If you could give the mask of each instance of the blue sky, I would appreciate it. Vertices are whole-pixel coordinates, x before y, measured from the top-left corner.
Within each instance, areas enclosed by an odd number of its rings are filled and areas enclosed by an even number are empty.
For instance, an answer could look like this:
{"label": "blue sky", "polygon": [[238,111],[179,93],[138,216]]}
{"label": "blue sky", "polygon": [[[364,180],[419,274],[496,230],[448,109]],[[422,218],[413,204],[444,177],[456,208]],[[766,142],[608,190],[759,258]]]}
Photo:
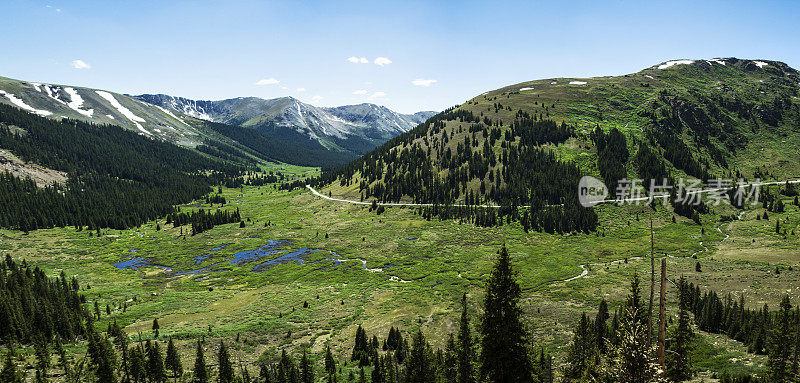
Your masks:
{"label": "blue sky", "polygon": [[319,106],[373,102],[400,111],[441,110],[485,91],[528,80],[555,77],[583,77],[631,73],[669,59],[727,57],[775,59],[800,69],[800,29],[796,25],[800,2],[723,1],[718,2],[566,1],[540,2],[438,1],[339,1],[61,1],[3,0],[0,4],[2,54],[0,58],[0,75],[24,80],[92,87],[124,93],[164,93],[198,99],[219,99],[243,96],[270,98],[289,95]]}

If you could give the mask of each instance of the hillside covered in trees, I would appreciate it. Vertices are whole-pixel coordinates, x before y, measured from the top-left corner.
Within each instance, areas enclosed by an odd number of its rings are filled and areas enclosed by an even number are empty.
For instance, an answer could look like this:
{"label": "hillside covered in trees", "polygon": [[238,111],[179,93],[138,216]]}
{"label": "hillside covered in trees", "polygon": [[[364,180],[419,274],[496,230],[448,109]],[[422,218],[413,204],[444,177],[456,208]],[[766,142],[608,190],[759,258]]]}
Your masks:
{"label": "hillside covered in trees", "polygon": [[[631,75],[585,79],[551,79],[526,82],[485,93],[437,115],[407,133],[397,137],[359,159],[312,182],[316,186],[329,186],[329,193],[353,199],[429,203],[445,206],[425,209],[425,215],[497,224],[511,220],[520,221],[526,229],[550,232],[593,231],[597,220],[592,210],[577,205],[577,184],[582,175],[592,175],[605,181],[613,197],[619,179],[643,179],[646,186],[652,180],[695,178],[706,181],[710,178],[778,178],[796,175],[800,168],[796,161],[774,161],[793,154],[792,147],[778,144],[784,140],[796,140],[800,134],[800,106],[797,102],[800,74],[782,62],[729,59],[691,60],[675,65],[661,64]],[[485,219],[483,209],[445,207],[454,204],[495,204],[507,207],[492,213],[498,217]],[[692,217],[694,210],[681,208],[678,213]]]}
{"label": "hillside covered in trees", "polygon": [[114,126],[103,126],[70,120],[59,121],[43,118],[9,106],[0,105],[0,147],[9,151],[23,160],[66,173],[68,178],[65,184],[54,184],[41,188],[32,181],[6,173],[0,175],[0,227],[17,229],[25,231],[40,228],[71,226],[93,230],[100,228],[125,228],[137,226],[148,220],[165,216],[173,211],[173,206],[199,198],[211,191],[211,186],[238,178],[250,168],[161,141],[154,140]]}

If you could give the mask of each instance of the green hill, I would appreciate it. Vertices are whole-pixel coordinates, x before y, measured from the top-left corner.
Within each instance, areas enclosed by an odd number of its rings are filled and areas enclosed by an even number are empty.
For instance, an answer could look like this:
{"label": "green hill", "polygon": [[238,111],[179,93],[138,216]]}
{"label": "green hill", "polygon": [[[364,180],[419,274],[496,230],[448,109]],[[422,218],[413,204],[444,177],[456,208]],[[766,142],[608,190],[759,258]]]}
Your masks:
{"label": "green hill", "polygon": [[[479,204],[489,202],[505,205],[530,205],[563,204],[564,217],[558,217],[558,209],[552,209],[539,219],[560,221],[563,231],[593,229],[592,214],[576,206],[577,182],[581,175],[594,175],[612,183],[621,178],[740,178],[787,178],[798,174],[798,144],[800,140],[800,117],[798,98],[800,73],[778,61],[727,59],[669,61],[629,75],[612,77],[547,79],[525,82],[486,92],[438,115],[335,172],[326,173],[319,183],[331,185],[329,193],[368,200]],[[516,211],[507,213],[513,219],[519,218]],[[466,213],[478,222],[474,213]]]}

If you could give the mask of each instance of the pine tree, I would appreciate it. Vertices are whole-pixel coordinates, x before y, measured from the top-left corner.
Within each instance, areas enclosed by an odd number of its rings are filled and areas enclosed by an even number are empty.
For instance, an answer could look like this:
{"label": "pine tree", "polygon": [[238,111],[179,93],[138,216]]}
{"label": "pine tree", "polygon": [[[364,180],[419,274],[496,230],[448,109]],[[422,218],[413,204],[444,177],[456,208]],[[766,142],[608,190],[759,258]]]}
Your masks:
{"label": "pine tree", "polygon": [[358,361],[360,366],[365,366],[369,365],[370,349],[369,343],[367,339],[367,335],[365,330],[359,325],[356,331],[354,347],[351,357],[351,361]]}
{"label": "pine tree", "polygon": [[158,342],[152,342],[148,341],[145,346],[147,357],[147,370],[148,380],[151,382],[164,382],[166,379],[166,374],[162,354]]}
{"label": "pine tree", "polygon": [[793,336],[795,329],[794,319],[791,311],[792,307],[788,296],[784,296],[781,302],[773,325],[773,329],[769,331],[769,340],[767,343],[768,359],[767,364],[769,381],[773,383],[788,383],[792,381],[791,360],[792,349],[794,345]]}
{"label": "pine tree", "polygon": [[168,342],[165,361],[165,367],[172,372],[172,376],[177,380],[181,376],[183,375],[183,367],[175,345],[174,345],[172,337],[170,337]]}
{"label": "pine tree", "polygon": [[221,340],[220,347],[218,353],[218,368],[219,372],[218,377],[218,383],[233,383],[234,379],[234,370],[232,364],[230,360],[230,356],[226,345]]}
{"label": "pine tree", "polygon": [[334,358],[330,349],[330,345],[326,346],[325,359],[325,371],[330,375],[335,374],[336,370],[336,362]]}
{"label": "pine tree", "polygon": [[404,383],[434,383],[435,371],[433,365],[433,355],[430,347],[420,329],[413,337],[411,349],[406,365],[405,376]]}
{"label": "pine tree", "polygon": [[154,338],[158,339],[160,326],[157,318],[154,318],[152,325],[152,329],[154,333]]}
{"label": "pine tree", "polygon": [[639,290],[638,277],[635,275],[631,285],[631,290],[617,334],[620,343],[612,350],[611,359],[603,371],[606,379],[614,382],[627,383],[646,383],[662,381],[654,356],[655,352],[647,335],[647,322],[644,315],[640,313],[645,311],[641,304],[641,300],[638,296]]}
{"label": "pine tree", "polygon": [[678,322],[670,339],[668,347],[671,351],[668,355],[666,376],[672,381],[679,382],[690,379],[693,373],[690,355],[694,335],[691,328],[689,312],[689,298],[688,285],[685,277],[681,277],[678,285],[679,289],[679,307]]}
{"label": "pine tree", "polygon": [[145,382],[147,378],[146,363],[144,355],[140,347],[135,346],[130,348],[128,352],[129,356],[129,374],[131,381],[137,383],[141,382]]}
{"label": "pine tree", "polygon": [[609,319],[608,306],[606,301],[603,298],[600,303],[597,315],[594,321],[594,336],[596,343],[596,347],[601,354],[605,354],[607,350],[606,338],[607,336],[607,320]]}
{"label": "pine tree", "polygon": [[481,366],[481,377],[490,381],[499,383],[524,382],[530,381],[532,368],[528,355],[528,333],[522,321],[522,311],[518,305],[521,293],[521,289],[515,280],[515,276],[506,247],[503,245],[499,252],[499,256],[487,283],[483,318],[480,328],[482,339]]}
{"label": "pine tree", "polygon": [[444,354],[444,361],[441,367],[440,377],[441,381],[448,382],[457,382],[458,364],[458,353],[455,339],[452,333],[449,335]]}
{"label": "pine tree", "polygon": [[300,364],[300,375],[302,383],[314,383],[314,378],[313,363],[309,357],[306,349],[303,349],[303,352]]}
{"label": "pine tree", "polygon": [[573,340],[568,349],[566,362],[567,366],[564,372],[565,379],[576,381],[581,380],[596,379],[596,375],[593,369],[597,364],[596,360],[598,356],[597,344],[593,336],[593,331],[591,321],[584,312],[582,313],[581,318],[575,330]]}
{"label": "pine tree", "polygon": [[201,343],[198,340],[196,351],[196,356],[194,366],[193,376],[192,383],[208,383],[208,373]]}
{"label": "pine tree", "polygon": [[462,310],[459,330],[457,342],[457,371],[456,382],[461,383],[473,383],[477,380],[475,380],[473,364],[475,359],[475,354],[471,330],[469,317],[467,309],[467,297],[465,292],[461,299]]}
{"label": "pine tree", "polygon": [[50,366],[50,351],[49,346],[43,336],[40,336],[35,338],[34,345],[34,350],[36,357],[37,362],[36,366],[37,370],[42,371],[46,377],[46,373]]}

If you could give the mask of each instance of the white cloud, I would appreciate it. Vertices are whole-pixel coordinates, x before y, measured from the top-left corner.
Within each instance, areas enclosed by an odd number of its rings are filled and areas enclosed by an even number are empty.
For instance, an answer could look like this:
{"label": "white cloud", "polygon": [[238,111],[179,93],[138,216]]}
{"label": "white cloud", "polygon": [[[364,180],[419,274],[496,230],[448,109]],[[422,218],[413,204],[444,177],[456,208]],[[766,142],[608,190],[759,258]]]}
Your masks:
{"label": "white cloud", "polygon": [[367,58],[363,57],[350,56],[347,60],[348,61],[352,63],[359,63],[364,64],[369,63],[369,60]]}
{"label": "white cloud", "polygon": [[296,91],[299,92],[305,92],[306,90],[306,88],[300,87],[301,88],[297,88]]}
{"label": "white cloud", "polygon": [[285,86],[284,86],[279,87],[283,90],[288,90],[289,88]]}
{"label": "white cloud", "polygon": [[370,94],[370,98],[374,99],[381,98],[385,98],[387,95],[387,93],[380,91],[376,91],[378,92],[374,92],[371,96]]}
{"label": "white cloud", "polygon": [[361,89],[362,90],[357,90],[352,93],[355,95],[366,95],[368,93],[367,90]]}
{"label": "white cloud", "polygon": [[319,95],[316,95],[312,97],[312,101],[313,103],[317,103],[321,101],[323,98],[323,97]]}
{"label": "white cloud", "polygon": [[73,60],[71,64],[74,69],[91,69],[91,65],[88,64],[82,60],[78,59],[79,60]]}
{"label": "white cloud", "polygon": [[389,59],[385,57],[378,57],[374,60],[374,64],[381,66],[384,66],[392,63],[393,62]]}
{"label": "white cloud", "polygon": [[412,84],[416,86],[421,86],[428,87],[433,84],[437,82],[437,80],[433,79],[423,79],[419,78],[421,79],[416,79],[412,81]]}
{"label": "white cloud", "polygon": [[255,85],[263,86],[264,85],[273,85],[279,83],[280,81],[274,78],[270,77],[271,78],[263,79],[262,79],[256,82]]}

